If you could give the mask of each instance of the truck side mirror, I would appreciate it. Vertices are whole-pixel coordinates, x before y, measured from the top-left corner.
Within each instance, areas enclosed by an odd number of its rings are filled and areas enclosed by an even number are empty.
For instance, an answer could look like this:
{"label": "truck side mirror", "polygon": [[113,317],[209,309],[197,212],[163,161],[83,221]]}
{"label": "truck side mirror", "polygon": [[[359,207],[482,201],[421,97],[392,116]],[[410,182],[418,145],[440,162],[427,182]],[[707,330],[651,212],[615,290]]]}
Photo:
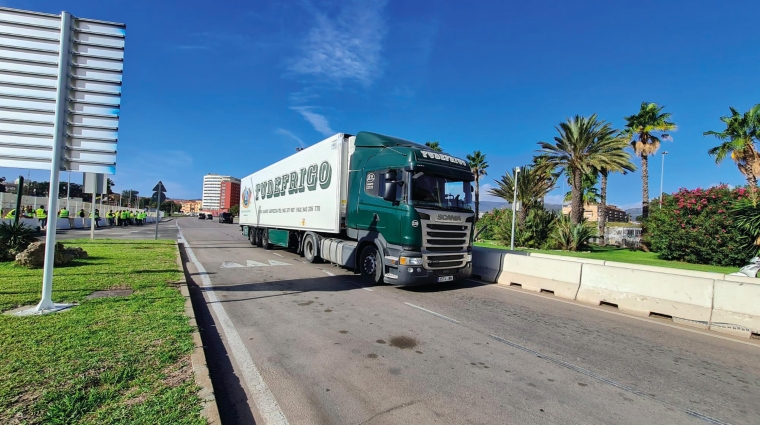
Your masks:
{"label": "truck side mirror", "polygon": [[386,182],[394,182],[398,180],[397,173],[395,170],[391,170],[387,172],[386,172],[384,177]]}
{"label": "truck side mirror", "polygon": [[397,193],[396,193],[398,185],[395,181],[390,181],[386,180],[384,184],[384,189],[382,198],[387,201],[395,202],[397,198]]}

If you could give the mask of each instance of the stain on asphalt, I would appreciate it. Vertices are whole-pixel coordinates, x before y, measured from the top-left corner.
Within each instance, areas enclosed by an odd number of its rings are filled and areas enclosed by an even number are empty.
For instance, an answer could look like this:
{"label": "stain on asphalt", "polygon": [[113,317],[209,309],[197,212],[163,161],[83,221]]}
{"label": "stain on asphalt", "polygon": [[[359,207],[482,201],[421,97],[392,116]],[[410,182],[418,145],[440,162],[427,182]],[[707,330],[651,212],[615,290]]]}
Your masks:
{"label": "stain on asphalt", "polygon": [[386,344],[386,341],[382,340],[383,339],[380,339],[376,340],[376,343],[381,344]]}
{"label": "stain on asphalt", "polygon": [[396,347],[402,349],[409,349],[413,348],[417,346],[417,341],[413,338],[406,336],[395,336],[390,339],[390,346]]}
{"label": "stain on asphalt", "polygon": [[402,375],[401,374],[401,369],[399,368],[390,368],[389,371],[390,374],[396,376]]}
{"label": "stain on asphalt", "polygon": [[347,334],[349,332],[346,330],[340,330],[339,333],[343,334]]}
{"label": "stain on asphalt", "polygon": [[584,387],[588,386],[587,384],[583,383],[578,383],[579,386]]}
{"label": "stain on asphalt", "polygon": [[297,304],[300,306],[308,306],[314,303],[313,299],[308,301]]}
{"label": "stain on asphalt", "polygon": [[418,354],[423,354],[423,352],[421,351],[414,351]]}
{"label": "stain on asphalt", "polygon": [[334,310],[327,308],[329,309],[325,309],[324,312],[326,313],[330,313]]}
{"label": "stain on asphalt", "polygon": [[378,355],[374,353],[371,353],[366,356],[371,359],[375,359],[378,358]]}

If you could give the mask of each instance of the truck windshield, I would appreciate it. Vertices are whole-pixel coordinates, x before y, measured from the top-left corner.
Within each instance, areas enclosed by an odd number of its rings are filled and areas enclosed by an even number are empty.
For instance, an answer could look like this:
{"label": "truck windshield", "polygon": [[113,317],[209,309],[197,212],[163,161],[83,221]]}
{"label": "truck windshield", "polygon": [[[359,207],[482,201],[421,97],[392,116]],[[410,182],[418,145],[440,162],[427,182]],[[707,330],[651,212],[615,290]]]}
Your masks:
{"label": "truck windshield", "polygon": [[445,177],[421,173],[413,174],[411,186],[411,195],[412,205],[424,207],[429,207],[454,210],[472,210],[472,203],[471,182],[467,181],[455,180]]}

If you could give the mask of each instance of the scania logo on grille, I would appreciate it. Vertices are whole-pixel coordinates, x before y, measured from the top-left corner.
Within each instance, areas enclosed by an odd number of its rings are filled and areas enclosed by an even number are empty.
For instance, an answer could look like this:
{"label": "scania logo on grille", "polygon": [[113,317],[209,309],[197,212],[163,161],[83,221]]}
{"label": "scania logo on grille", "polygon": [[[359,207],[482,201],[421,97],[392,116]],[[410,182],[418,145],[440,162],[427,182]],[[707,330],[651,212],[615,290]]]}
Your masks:
{"label": "scania logo on grille", "polygon": [[438,214],[436,220],[436,221],[455,222],[462,222],[462,217],[458,215],[446,214]]}

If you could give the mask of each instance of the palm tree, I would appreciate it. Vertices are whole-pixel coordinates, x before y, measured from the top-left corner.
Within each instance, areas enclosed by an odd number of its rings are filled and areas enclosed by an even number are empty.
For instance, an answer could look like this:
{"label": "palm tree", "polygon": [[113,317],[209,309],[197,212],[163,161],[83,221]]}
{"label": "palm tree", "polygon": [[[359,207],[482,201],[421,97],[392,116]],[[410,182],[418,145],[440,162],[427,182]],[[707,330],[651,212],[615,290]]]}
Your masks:
{"label": "palm tree", "polygon": [[726,129],[721,132],[711,131],[703,132],[705,136],[712,135],[722,141],[720,145],[708,150],[708,154],[715,157],[716,163],[720,163],[729,155],[735,162],[740,171],[746,179],[753,194],[757,188],[757,175],[760,171],[760,163],[757,149],[755,145],[755,140],[760,140],[760,104],[757,104],[744,114],[740,114],[735,108],[730,107],[731,115],[719,118],[726,125]]}
{"label": "palm tree", "polygon": [[539,153],[545,162],[556,168],[562,168],[572,176],[571,186],[572,190],[571,209],[571,220],[574,226],[583,221],[582,180],[584,174],[588,174],[600,169],[607,163],[610,152],[618,149],[622,149],[621,144],[624,140],[613,136],[618,132],[606,121],[598,121],[596,113],[588,117],[576,116],[561,123],[556,128],[559,134],[554,139],[556,143],[538,142],[540,148]]}
{"label": "palm tree", "polygon": [[467,155],[468,163],[473,173],[475,181],[475,215],[473,224],[476,223],[479,217],[479,183],[480,177],[487,175],[486,169],[488,168],[488,164],[486,160],[486,155],[482,154],[480,150],[476,150],[472,155]]}
{"label": "palm tree", "polygon": [[602,178],[599,208],[599,222],[598,220],[599,230],[600,244],[605,245],[605,231],[607,216],[606,212],[607,187],[608,175],[612,172],[619,172],[624,174],[635,171],[636,167],[631,161],[631,155],[623,149],[628,145],[627,139],[618,137],[619,148],[612,146],[610,151],[605,154],[606,162],[600,167],[599,172]]}
{"label": "palm tree", "polygon": [[[530,210],[535,208],[539,208],[543,205],[544,199],[547,193],[554,189],[557,177],[557,175],[545,172],[545,168],[543,169],[534,165],[524,165],[521,169],[518,175],[517,182],[517,199],[520,203],[521,207],[517,218],[521,225],[524,223]],[[508,171],[502,176],[500,180],[494,180],[497,186],[489,191],[489,194],[503,199],[511,203],[513,199],[514,191],[514,176]]]}
{"label": "palm tree", "polygon": [[[596,187],[598,183],[598,173],[595,169],[592,173],[582,175],[581,192],[581,197],[583,201],[583,205],[599,203],[600,194],[598,188]],[[572,197],[572,191],[569,191],[565,194],[564,201],[571,201]],[[567,182],[572,188],[572,175],[567,174]]]}
{"label": "palm tree", "polygon": [[440,143],[437,141],[429,141],[424,144],[433,151],[436,152],[443,152],[442,148],[440,147]]}
{"label": "palm tree", "polygon": [[[642,215],[645,220],[648,216],[649,208],[648,165],[648,156],[653,155],[659,148],[661,140],[673,140],[666,132],[677,130],[676,124],[670,121],[672,114],[662,112],[665,106],[659,106],[655,103],[642,102],[639,113],[624,118],[627,122],[622,134],[628,137],[636,155],[641,157],[642,175]],[[659,138],[653,133],[660,133]]]}

